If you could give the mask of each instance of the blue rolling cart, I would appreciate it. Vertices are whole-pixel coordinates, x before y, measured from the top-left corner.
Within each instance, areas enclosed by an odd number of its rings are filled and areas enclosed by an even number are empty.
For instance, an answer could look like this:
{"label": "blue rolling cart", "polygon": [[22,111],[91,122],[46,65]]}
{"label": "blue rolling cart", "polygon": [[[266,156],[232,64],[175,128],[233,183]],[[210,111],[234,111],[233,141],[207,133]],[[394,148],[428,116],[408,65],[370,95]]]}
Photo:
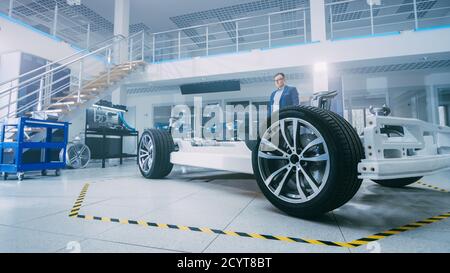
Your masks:
{"label": "blue rolling cart", "polygon": [[[46,175],[48,170],[55,170],[56,175],[60,175],[60,170],[66,166],[66,149],[68,141],[68,135],[69,123],[65,122],[61,122],[44,120],[40,120],[22,117],[17,124],[3,124],[0,133],[0,172],[2,172],[3,178],[6,180],[9,174],[16,174],[19,181],[23,180],[25,171],[41,171],[41,175]],[[25,134],[30,132],[36,132],[45,134],[44,140],[39,142],[33,142],[25,139]],[[29,162],[31,160],[24,160],[24,153],[29,150],[39,151],[40,160]],[[59,156],[59,160],[52,159],[52,151],[60,150],[63,156]],[[64,134],[56,141],[52,141],[56,129]],[[13,135],[13,139],[5,142],[5,133],[9,131]]]}

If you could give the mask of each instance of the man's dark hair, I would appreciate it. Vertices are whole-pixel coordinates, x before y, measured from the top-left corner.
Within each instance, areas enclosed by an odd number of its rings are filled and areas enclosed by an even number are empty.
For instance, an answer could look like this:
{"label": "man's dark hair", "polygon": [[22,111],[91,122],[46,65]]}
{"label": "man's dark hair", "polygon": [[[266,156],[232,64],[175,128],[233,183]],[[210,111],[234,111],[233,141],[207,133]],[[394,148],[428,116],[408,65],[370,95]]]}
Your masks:
{"label": "man's dark hair", "polygon": [[276,78],[276,77],[281,75],[284,79],[285,78],[285,74],[281,72],[280,72],[276,74],[275,74],[274,78]]}

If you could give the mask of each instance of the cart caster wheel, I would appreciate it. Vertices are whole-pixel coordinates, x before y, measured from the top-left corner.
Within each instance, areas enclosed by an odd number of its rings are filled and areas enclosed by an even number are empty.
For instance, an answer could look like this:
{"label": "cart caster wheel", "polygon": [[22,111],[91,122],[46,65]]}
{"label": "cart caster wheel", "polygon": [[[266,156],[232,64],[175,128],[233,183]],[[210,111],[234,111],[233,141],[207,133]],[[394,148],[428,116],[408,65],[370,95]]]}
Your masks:
{"label": "cart caster wheel", "polygon": [[58,168],[56,171],[55,169],[55,174],[56,176],[60,176],[61,172]]}
{"label": "cart caster wheel", "polygon": [[7,174],[6,172],[2,174],[3,178],[3,180],[7,180],[8,178],[8,172]]}
{"label": "cart caster wheel", "polygon": [[42,176],[47,176],[47,170],[42,170],[41,173]]}
{"label": "cart caster wheel", "polygon": [[19,181],[22,181],[24,178],[24,173],[17,173],[17,177]]}

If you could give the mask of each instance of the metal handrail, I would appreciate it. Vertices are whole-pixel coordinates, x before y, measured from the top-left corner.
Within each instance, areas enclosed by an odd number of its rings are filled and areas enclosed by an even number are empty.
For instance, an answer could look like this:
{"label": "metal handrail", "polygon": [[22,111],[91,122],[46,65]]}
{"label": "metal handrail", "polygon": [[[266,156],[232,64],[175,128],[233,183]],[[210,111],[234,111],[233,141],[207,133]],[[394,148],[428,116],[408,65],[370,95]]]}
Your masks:
{"label": "metal handrail", "polygon": [[106,43],[113,40],[118,38],[123,39],[125,39],[125,36],[121,35],[115,35],[113,37],[103,41],[94,44],[88,48],[78,51],[70,55],[57,60],[35,69],[22,74],[16,77],[0,83],[0,86],[4,86],[3,85],[21,78],[48,67],[58,64],[60,65],[61,62],[71,58],[73,57],[89,51],[93,48],[101,44]]}
{"label": "metal handrail", "polygon": [[[58,70],[62,68],[77,62],[81,60],[96,54],[99,52],[103,51],[113,46],[114,44],[115,43],[123,40],[123,38],[119,39],[121,40],[115,41],[113,43],[95,50],[87,54],[77,58],[69,62],[64,64],[60,64],[59,66],[48,71],[46,71],[36,76],[21,83],[21,84],[25,84],[26,83],[31,82],[43,76],[44,75],[49,74]],[[16,80],[21,78],[24,76],[40,70],[49,66],[49,65],[45,65],[41,67],[36,69],[31,72],[28,72],[21,75],[17,77],[12,80],[9,80],[1,84],[0,85],[0,86]],[[17,86],[15,86],[0,92],[0,96],[4,93],[13,89],[17,88]],[[127,38],[132,38],[139,34],[141,35],[142,31],[137,33]],[[64,60],[77,55],[80,53],[77,53],[63,59]],[[54,62],[50,65],[53,65],[57,62]]]}
{"label": "metal handrail", "polygon": [[[69,95],[76,93],[78,94],[77,102],[81,103],[81,89],[89,86],[90,84],[99,80],[104,82],[109,86],[112,68],[111,65],[130,64],[131,68],[134,61],[143,61],[145,57],[145,31],[140,31],[127,37],[121,36],[116,36],[111,39],[93,45],[91,48],[99,44],[104,46],[91,51],[87,50],[83,50],[57,61],[40,67],[1,84],[8,87],[0,92],[0,98],[9,95],[9,101],[5,104],[0,105],[0,109],[3,113],[0,119],[8,118],[14,115],[18,115],[25,111],[34,111],[37,104],[37,112],[47,109],[53,104],[51,97],[62,92],[66,95],[68,90]],[[99,73],[91,82],[86,84],[85,82],[89,77],[86,73],[86,69],[83,68],[84,60],[94,55],[102,57],[98,63],[99,67],[89,66],[89,69],[94,68],[93,73]],[[39,88],[29,91],[23,96],[12,98],[13,90],[17,91],[33,85],[30,84],[39,84]],[[79,74],[77,79],[71,74],[59,76],[55,78],[56,73],[60,73],[67,68],[71,69],[71,73],[75,72]],[[30,76],[30,78],[21,82],[16,83],[12,86],[14,82],[25,76]],[[80,65],[79,71],[72,69],[76,63]],[[32,73],[44,71],[38,75],[33,76]],[[126,50],[127,57],[123,55],[123,50]],[[23,105],[17,105],[22,101],[26,103]],[[113,61],[113,57],[119,59]],[[58,87],[54,88],[57,83]],[[73,83],[74,79],[77,83]],[[56,64],[56,67],[51,67]]]}
{"label": "metal handrail", "polygon": [[176,29],[165,31],[152,33],[155,35],[168,33],[176,31],[181,31],[189,29],[200,28],[209,26],[214,25],[228,23],[233,22],[237,22],[251,19],[270,16],[292,12],[299,11],[308,10],[311,8],[307,7],[302,7],[304,8],[299,8],[282,11],[259,15],[254,16],[244,17],[241,18],[228,20],[217,22],[205,24]]}

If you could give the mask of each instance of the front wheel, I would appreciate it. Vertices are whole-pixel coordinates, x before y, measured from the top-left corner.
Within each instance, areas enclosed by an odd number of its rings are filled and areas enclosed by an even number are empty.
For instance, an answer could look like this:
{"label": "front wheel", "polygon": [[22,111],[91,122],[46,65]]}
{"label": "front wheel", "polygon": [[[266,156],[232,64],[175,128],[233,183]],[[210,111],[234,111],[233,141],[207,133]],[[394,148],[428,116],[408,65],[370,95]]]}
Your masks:
{"label": "front wheel", "polygon": [[328,212],[341,206],[351,199],[360,187],[362,180],[358,178],[357,165],[363,156],[363,150],[361,142],[356,132],[345,119],[330,111],[313,107],[296,106],[283,109],[279,113],[279,121],[272,122],[263,135],[258,141],[257,146],[252,155],[253,168],[259,187],[268,200],[279,209],[293,216],[309,218]]}
{"label": "front wheel", "polygon": [[371,180],[374,182],[378,184],[386,187],[397,188],[404,187],[408,185],[412,184],[420,180],[423,177],[411,177],[409,178],[390,179],[384,180]]}
{"label": "front wheel", "polygon": [[173,165],[170,161],[170,153],[174,150],[174,145],[172,137],[168,132],[156,129],[148,129],[142,135],[138,147],[138,164],[140,172],[145,178],[154,179],[162,178],[166,176],[171,172]]}

